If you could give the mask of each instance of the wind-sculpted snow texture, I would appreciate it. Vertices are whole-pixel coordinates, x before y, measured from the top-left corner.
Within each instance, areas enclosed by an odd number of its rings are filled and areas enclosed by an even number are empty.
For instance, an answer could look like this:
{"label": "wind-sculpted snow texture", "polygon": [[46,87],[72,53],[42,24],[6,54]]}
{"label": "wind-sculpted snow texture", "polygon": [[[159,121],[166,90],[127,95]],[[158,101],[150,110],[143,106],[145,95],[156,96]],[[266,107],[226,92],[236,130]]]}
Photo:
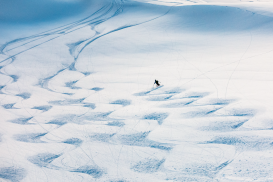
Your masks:
{"label": "wind-sculpted snow texture", "polygon": [[[273,139],[273,114],[272,77],[273,18],[262,11],[268,5],[257,1],[241,3],[235,0],[230,4],[221,4],[215,0],[202,0],[149,1],[99,0],[91,2],[89,15],[71,23],[36,34],[1,43],[0,52],[0,111],[1,115],[0,140],[0,181],[106,181],[110,182],[135,181],[273,181],[272,165]],[[158,87],[153,85],[155,78],[162,84]]]}

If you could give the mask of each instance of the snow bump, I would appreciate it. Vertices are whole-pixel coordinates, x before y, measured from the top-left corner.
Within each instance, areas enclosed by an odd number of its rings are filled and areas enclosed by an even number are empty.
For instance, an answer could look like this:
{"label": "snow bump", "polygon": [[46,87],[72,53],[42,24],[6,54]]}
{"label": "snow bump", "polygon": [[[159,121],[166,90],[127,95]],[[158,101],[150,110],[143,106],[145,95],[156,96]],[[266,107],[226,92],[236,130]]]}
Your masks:
{"label": "snow bump", "polygon": [[53,153],[41,153],[39,154],[38,154],[34,156],[29,157],[28,160],[32,163],[40,167],[47,167],[52,161],[61,156],[62,155],[51,154]]}
{"label": "snow bump", "polygon": [[76,169],[71,171],[72,172],[84,173],[89,175],[93,177],[94,178],[98,178],[102,177],[102,175],[106,172],[104,171],[100,168],[98,166],[86,165],[87,166],[82,166]]}
{"label": "snow bump", "polygon": [[6,109],[13,109],[13,106],[17,103],[13,103],[9,104],[5,104],[1,106],[4,107]]}
{"label": "snow bump", "polygon": [[82,103],[82,101],[86,98],[83,98],[79,99],[73,99],[61,100],[51,101],[47,102],[50,104],[59,105],[65,105],[78,104]]}
{"label": "snow bump", "polygon": [[129,100],[123,99],[119,99],[121,100],[116,100],[112,102],[109,103],[111,104],[115,104],[119,105],[126,106],[131,104],[131,101]]}
{"label": "snow bump", "polygon": [[34,117],[30,117],[28,118],[20,118],[12,120],[9,121],[9,122],[22,125],[30,124],[28,122]]}
{"label": "snow bump", "polygon": [[160,126],[163,122],[169,115],[168,113],[160,113],[154,112],[156,113],[152,113],[144,116],[143,119],[152,120],[156,120]]}
{"label": "snow bump", "polygon": [[28,134],[18,134],[14,135],[14,139],[18,141],[32,143],[43,143],[43,141],[41,141],[41,137],[45,136],[48,133],[32,133]]}
{"label": "snow bump", "polygon": [[62,142],[64,143],[73,145],[77,146],[81,145],[83,141],[81,139],[77,138],[70,138]]}
{"label": "snow bump", "polygon": [[126,124],[123,122],[118,121],[115,121],[107,123],[108,126],[113,126],[122,127]]}
{"label": "snow bump", "polygon": [[27,99],[31,97],[31,93],[25,92],[23,93],[18,94],[15,96],[18,96],[24,99]]}
{"label": "snow bump", "polygon": [[45,112],[51,109],[53,107],[50,105],[45,105],[41,106],[36,106],[31,109],[35,109],[40,110],[44,112]]}
{"label": "snow bump", "polygon": [[24,168],[16,167],[2,167],[4,168],[0,168],[0,178],[4,179],[9,180],[12,182],[18,182],[25,178],[25,177],[27,173],[27,172]]}
{"label": "snow bump", "polygon": [[104,89],[105,88],[95,87],[90,90],[99,91],[100,91]]}
{"label": "snow bump", "polygon": [[152,159],[148,158],[149,159],[146,159],[142,161],[140,161],[131,167],[131,169],[137,172],[142,173],[153,173],[158,171],[160,167],[165,161],[165,159],[160,160],[156,159]]}

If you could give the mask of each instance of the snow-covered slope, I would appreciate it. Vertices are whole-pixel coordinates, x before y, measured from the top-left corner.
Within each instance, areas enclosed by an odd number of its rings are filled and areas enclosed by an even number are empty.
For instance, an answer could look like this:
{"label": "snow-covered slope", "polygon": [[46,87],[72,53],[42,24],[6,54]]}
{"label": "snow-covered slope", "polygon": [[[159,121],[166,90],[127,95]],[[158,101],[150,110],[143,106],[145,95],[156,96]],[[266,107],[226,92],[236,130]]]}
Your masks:
{"label": "snow-covered slope", "polygon": [[[1,115],[0,140],[0,180],[5,181],[255,181],[273,181],[272,166],[272,158],[273,98],[272,94],[273,82],[272,67],[273,45],[273,20],[270,2],[198,0],[194,1],[149,1],[99,0],[90,2],[86,1],[49,1],[44,10],[35,14],[36,19],[30,20],[34,15],[19,11],[20,25],[14,21],[18,16],[5,12],[1,17],[5,20],[0,23],[2,27],[0,66],[0,111]],[[163,86],[157,87],[153,85],[154,79],[158,79]],[[50,14],[49,7],[55,7]],[[29,0],[29,10],[33,9]],[[30,26],[32,32],[26,32]],[[59,10],[68,7],[64,12]],[[70,7],[73,12],[67,13]],[[19,30],[23,25],[26,29]],[[53,16],[43,16],[48,13]]]}

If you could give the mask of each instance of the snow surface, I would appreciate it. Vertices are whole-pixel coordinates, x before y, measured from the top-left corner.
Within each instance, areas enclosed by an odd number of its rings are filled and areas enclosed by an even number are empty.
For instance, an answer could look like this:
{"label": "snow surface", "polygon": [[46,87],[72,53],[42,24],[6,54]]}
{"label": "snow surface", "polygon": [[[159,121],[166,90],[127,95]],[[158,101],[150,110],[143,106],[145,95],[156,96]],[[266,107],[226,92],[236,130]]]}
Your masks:
{"label": "snow surface", "polygon": [[[273,181],[273,93],[273,32],[273,6],[270,0],[148,0],[59,0],[41,1],[27,0],[23,3],[15,5],[20,0],[1,1],[0,12],[0,106],[0,181],[106,181],[110,182],[135,181]],[[153,84],[156,78],[163,85],[156,88]]]}

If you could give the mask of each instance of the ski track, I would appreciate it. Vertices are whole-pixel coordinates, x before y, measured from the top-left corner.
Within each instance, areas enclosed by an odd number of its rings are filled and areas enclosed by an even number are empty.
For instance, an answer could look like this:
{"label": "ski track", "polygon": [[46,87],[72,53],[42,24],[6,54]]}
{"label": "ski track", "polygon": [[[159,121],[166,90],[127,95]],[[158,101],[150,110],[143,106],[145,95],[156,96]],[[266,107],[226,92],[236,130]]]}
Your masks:
{"label": "ski track", "polygon": [[[131,174],[152,175],[162,180],[187,181],[213,181],[222,170],[232,164],[237,156],[229,156],[228,160],[220,157],[213,162],[204,164],[194,163],[186,167],[178,169],[173,169],[164,165],[169,159],[171,153],[180,144],[167,138],[163,143],[150,138],[153,133],[159,132],[162,126],[170,127],[171,117],[178,114],[181,120],[186,119],[189,126],[199,131],[202,139],[204,134],[204,140],[185,142],[198,148],[219,144],[234,147],[236,152],[249,151],[261,151],[273,148],[272,141],[269,137],[249,136],[243,125],[255,116],[256,111],[252,108],[244,109],[232,108],[232,104],[235,100],[226,98],[222,99],[217,98],[202,102],[213,93],[203,92],[193,92],[183,88],[166,88],[162,86],[150,90],[132,94],[132,99],[125,98],[111,101],[107,104],[134,110],[130,107],[135,100],[141,99],[146,104],[152,104],[161,111],[157,112],[148,110],[146,114],[140,116],[132,114],[126,115],[123,119],[111,117],[120,108],[102,112],[95,112],[96,104],[85,101],[86,97],[74,99],[73,93],[60,93],[66,95],[65,99],[49,101],[47,105],[38,105],[27,109],[39,112],[32,117],[20,117],[8,120],[8,122],[19,126],[30,127],[41,127],[40,131],[26,130],[25,133],[14,134],[10,140],[21,143],[38,143],[40,148],[48,148],[50,144],[65,146],[61,151],[52,150],[52,152],[40,152],[33,155],[31,154],[25,160],[39,168],[88,175],[94,179],[103,181],[107,178],[111,181],[127,181],[127,179],[117,179],[113,177],[113,170],[119,163],[118,159],[127,167],[126,172],[131,171]],[[7,43],[0,48],[2,54],[10,55],[2,61],[1,69],[15,61],[16,57],[20,54],[59,37],[78,30],[86,26],[94,27],[120,14],[123,10],[122,1],[112,1],[111,3],[103,7],[88,17],[65,26],[25,38],[17,39]],[[38,85],[42,88],[55,93],[53,89],[49,88],[49,82],[55,77],[66,70],[77,71],[75,67],[77,60],[84,48],[99,38],[118,31],[145,23],[122,26],[101,35],[98,31],[93,37],[68,45],[70,53],[74,60],[69,66],[61,69],[53,75],[42,79]],[[24,179],[28,173],[28,168],[23,165],[10,163],[5,167],[0,166],[0,178],[16,182]],[[44,117],[54,109],[69,106],[77,106],[83,110],[87,108],[88,112],[81,114],[62,114],[56,115],[50,120],[43,123],[37,123],[36,119],[40,114]],[[142,121],[148,122],[151,126],[145,131],[139,131],[131,125],[131,120],[137,121],[135,127]],[[76,166],[70,166],[69,162],[63,162],[77,157],[78,155],[85,156],[82,160],[88,160],[88,165],[83,161],[79,161]],[[77,80],[63,83],[75,93],[79,90],[87,90],[76,86]],[[20,99],[27,100],[31,98],[31,93],[23,92],[13,95]],[[136,159],[126,160],[126,155],[122,152],[122,148],[138,156]],[[101,164],[97,161],[90,162],[93,154],[99,158],[112,159]],[[3,108],[11,112],[17,109],[14,103],[1,105]],[[16,83],[20,78],[16,75],[7,75],[1,71],[1,74],[8,76]],[[104,132],[88,131],[92,127],[105,128]],[[94,87],[89,90],[100,93],[104,88]],[[1,94],[10,94],[5,92],[5,85],[1,85]],[[211,136],[202,133],[202,131],[210,131]],[[97,146],[97,150],[91,151],[92,145]],[[62,131],[64,136],[57,135],[58,131]],[[93,73],[81,73],[86,77]],[[4,140],[0,133],[0,143]],[[88,129],[80,130],[81,125]],[[67,128],[73,132],[64,132]],[[109,146],[108,150],[101,145]],[[99,154],[100,149],[110,151],[103,151]],[[147,21],[151,21],[159,17]],[[210,121],[205,123],[202,121]],[[164,175],[161,173],[169,173]]]}
{"label": "ski track", "polygon": [[[43,44],[53,40],[62,36],[78,30],[87,26],[93,27],[92,29],[94,30],[96,26],[122,13],[123,9],[123,1],[113,0],[109,6],[104,6],[100,9],[91,15],[81,20],[60,28],[54,29],[50,31],[24,38],[20,38],[9,42],[3,45],[0,49],[0,53],[3,54],[8,55],[10,51],[18,49],[31,43],[35,44],[27,48],[23,48],[23,50],[15,51],[15,53],[7,58],[1,61],[0,62],[6,64],[0,68],[2,68],[14,62],[16,56]],[[69,48],[70,54],[74,57],[74,61],[67,67],[60,70],[53,75],[49,77],[42,79],[39,84],[42,87],[50,91],[54,91],[48,87],[48,82],[53,78],[67,69],[73,71],[77,71],[75,65],[80,54],[84,49],[87,46],[96,40],[100,38],[115,32],[128,28],[152,21],[165,15],[170,11],[168,11],[164,14],[154,18],[137,24],[127,25],[117,28],[101,35],[96,30],[96,34],[94,36],[83,41],[81,41],[67,45]],[[15,83],[19,78],[17,75],[7,75],[12,78]],[[11,59],[13,60],[9,63],[4,63],[10,60]],[[82,73],[86,76],[91,73]],[[41,41],[40,39],[46,39]],[[14,48],[7,48],[12,47]],[[113,13],[110,12],[113,11]]]}
{"label": "ski track", "polygon": [[[157,126],[147,131],[141,132],[133,131],[128,127],[129,121],[111,117],[111,115],[114,111],[103,113],[93,112],[89,112],[83,115],[60,115],[48,122],[40,125],[49,125],[53,126],[50,131],[39,133],[14,134],[13,139],[24,143],[38,143],[42,146],[45,147],[52,142],[58,144],[74,146],[74,148],[67,147],[58,153],[40,153],[27,157],[28,161],[40,168],[47,168],[53,170],[60,170],[75,173],[80,173],[88,175],[95,179],[100,179],[104,180],[107,177],[109,168],[98,164],[88,165],[83,165],[75,168],[75,166],[66,166],[54,161],[63,160],[67,160],[66,156],[76,155],[82,147],[87,144],[92,146],[92,144],[103,143],[110,146],[122,146],[139,154],[146,150],[146,154],[142,155],[143,160],[129,162],[129,170],[141,174],[157,174],[167,170],[169,174],[164,180],[176,180],[180,181],[192,179],[200,180],[204,179],[209,181],[214,179],[220,171],[230,165],[234,159],[232,158],[224,162],[207,164],[205,166],[196,164],[180,170],[177,176],[178,171],[173,171],[164,167],[164,163],[167,161],[170,154],[176,147],[177,143],[172,141],[160,142],[149,139],[149,135],[159,129],[161,125],[167,124],[171,115],[178,112],[171,109],[173,108],[188,109],[192,110],[186,113],[180,112],[180,118],[187,118],[189,123],[197,118],[203,119],[209,117],[212,121],[216,118],[215,122],[211,122],[207,125],[194,126],[197,130],[204,131],[212,131],[214,137],[207,141],[196,141],[190,144],[201,147],[208,145],[219,144],[233,146],[239,151],[254,150],[263,150],[272,149],[273,145],[271,140],[254,136],[235,135],[235,137],[229,133],[236,132],[240,133],[242,125],[254,116],[255,110],[235,110],[229,109],[229,112],[216,113],[231,104],[232,100],[211,99],[205,103],[198,103],[198,101],[206,98],[211,93],[205,92],[191,92],[184,89],[179,89],[175,88],[167,90],[161,87],[147,91],[133,94],[136,99],[140,97],[144,101],[153,103],[159,108],[166,108],[168,112],[151,112],[142,116],[130,116],[139,121],[157,122]],[[102,133],[91,132],[87,130],[82,131],[83,135],[66,134],[67,138],[63,136],[48,140],[47,136],[51,137],[59,130],[71,124],[90,126],[102,126],[109,129]],[[9,179],[12,181],[18,181],[23,178],[26,174],[27,169],[22,166],[12,172],[6,172],[16,166],[11,166],[4,168],[0,168],[0,177],[4,179]],[[82,107],[86,107],[82,99],[58,101],[51,101],[47,106],[38,106],[31,108],[42,111],[46,115],[55,105],[66,106],[80,105]],[[38,125],[38,124],[30,122],[36,118],[31,117],[29,118],[20,118],[8,121],[20,125]],[[129,107],[132,101],[125,99],[109,102],[110,105],[119,105],[122,107]],[[122,135],[121,130],[129,131],[130,133]],[[11,106],[4,106],[8,109],[15,109]],[[194,102],[181,102],[189,99]],[[160,154],[161,158],[153,154],[152,153]],[[111,155],[107,153],[103,155]],[[89,106],[94,108],[94,105]]]}
{"label": "ski track", "polygon": [[[122,12],[122,0],[120,4],[119,1],[113,1],[109,4],[104,6],[100,9],[91,15],[83,19],[59,28],[39,34],[28,37],[16,39],[5,44],[0,48],[2,54],[8,55],[10,51],[16,50],[14,54],[3,60],[0,63],[6,62],[11,59],[13,60],[1,67],[2,69],[7,65],[12,63],[16,59],[15,56],[32,49],[38,46],[55,39],[61,37],[59,36],[65,35],[80,29],[87,26],[93,27],[98,25],[116,16]],[[67,68],[63,68],[53,75],[40,81],[40,85],[44,88],[48,89],[50,91],[54,91],[48,88],[48,82],[57,75],[67,69],[71,70],[76,71],[75,64],[79,55],[84,48],[88,45],[88,44],[105,35],[101,35],[94,38],[87,39],[87,43],[85,41],[78,43],[73,44],[69,46],[71,55],[75,58],[74,62],[70,64]],[[16,75],[7,75],[12,78],[15,83],[19,77]],[[113,32],[120,30],[118,29],[104,34],[106,35]],[[83,47],[78,51],[76,50],[80,48],[78,47]],[[112,9],[115,12],[111,13]],[[23,50],[20,50],[21,47],[23,47]]]}

